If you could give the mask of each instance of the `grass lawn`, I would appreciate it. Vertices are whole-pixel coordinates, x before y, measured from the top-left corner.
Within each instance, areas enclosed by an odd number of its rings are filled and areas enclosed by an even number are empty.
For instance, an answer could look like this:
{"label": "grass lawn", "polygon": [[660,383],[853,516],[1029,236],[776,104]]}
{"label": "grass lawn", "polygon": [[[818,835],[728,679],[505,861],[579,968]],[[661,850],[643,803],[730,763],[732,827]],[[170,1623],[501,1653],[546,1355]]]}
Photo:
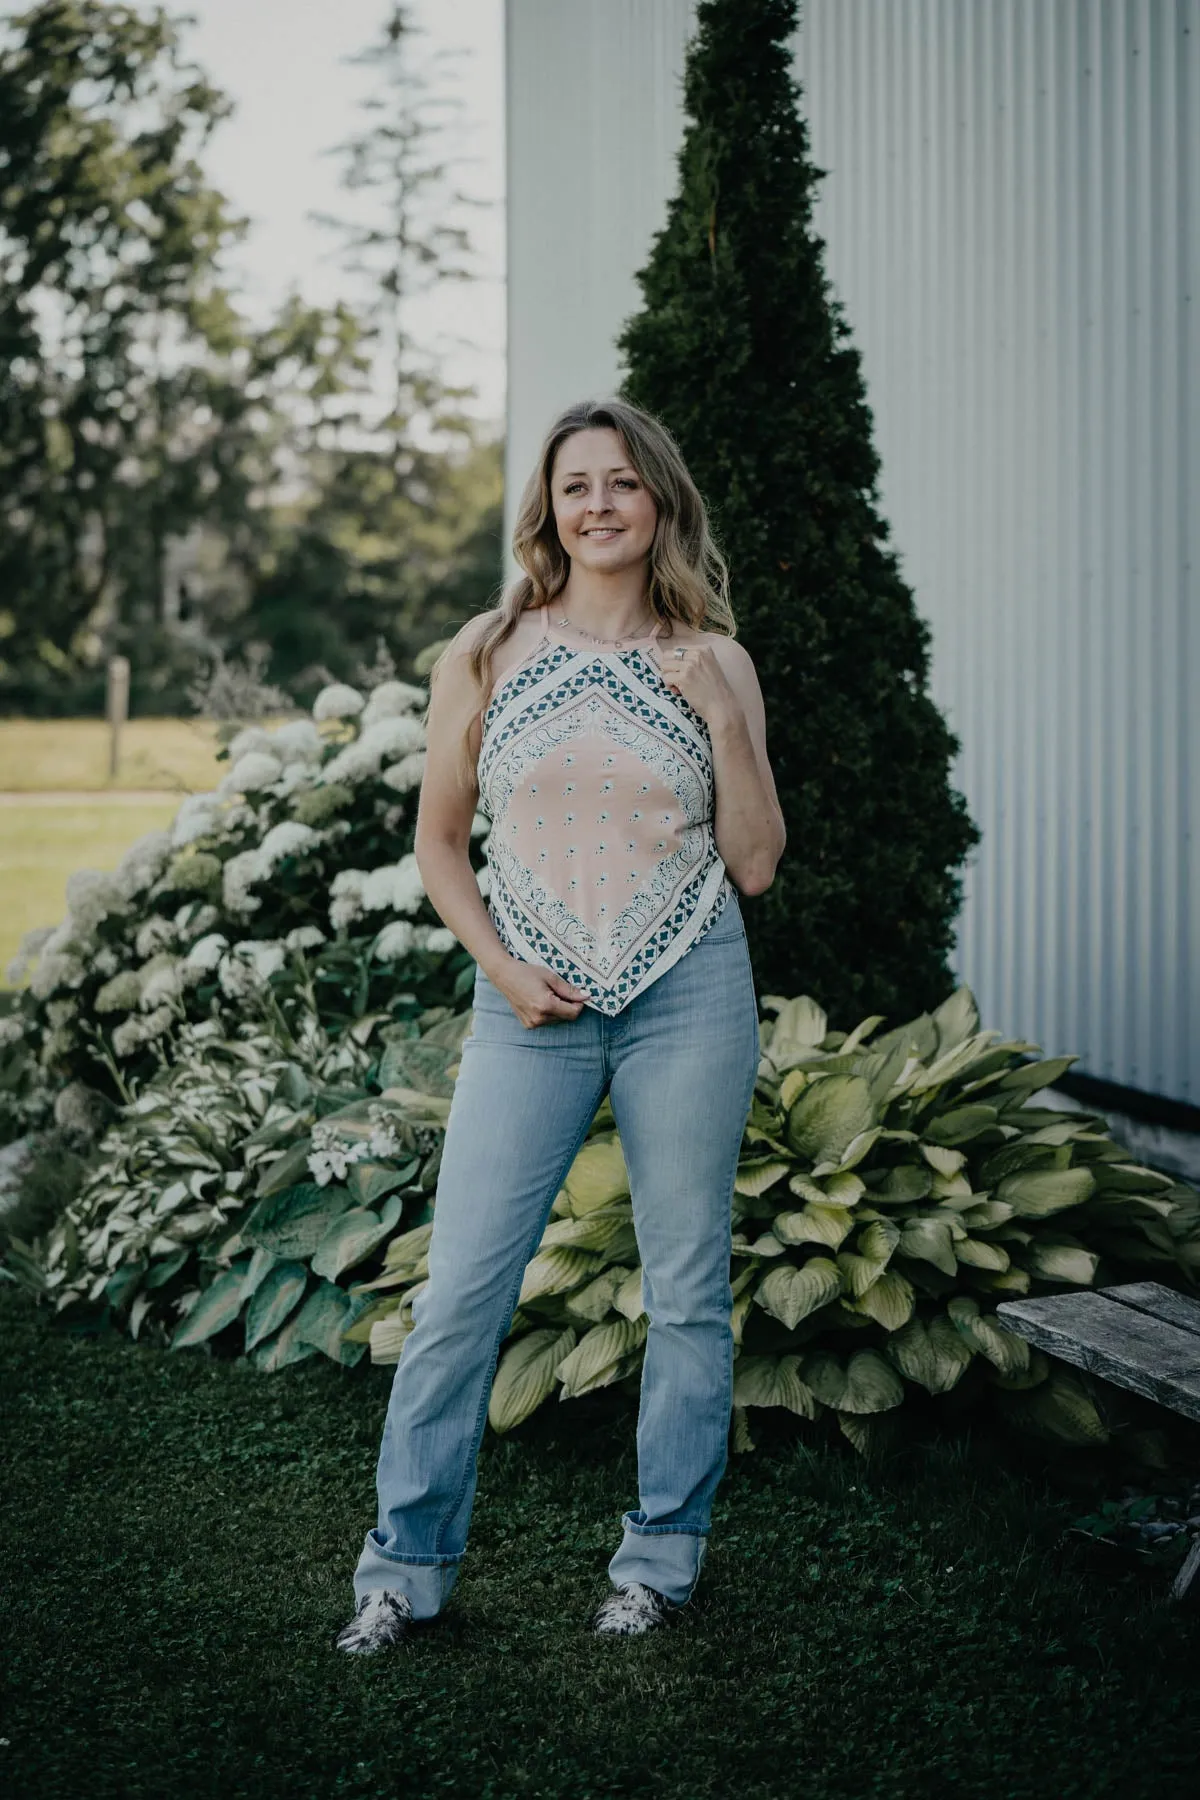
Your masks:
{"label": "grass lawn", "polygon": [[65,912],[65,887],[68,876],[78,869],[109,869],[116,866],[125,850],[142,834],[168,824],[178,808],[178,797],[144,798],[96,795],[95,799],[77,799],[52,795],[0,802],[0,984],[4,983],[4,971],[26,929],[59,923]]}
{"label": "grass lawn", "polygon": [[711,1549],[696,1601],[674,1628],[639,1641],[595,1641],[583,1628],[635,1489],[632,1420],[608,1395],[543,1411],[507,1440],[485,1439],[471,1549],[446,1614],[396,1654],[345,1659],[329,1643],[350,1609],[350,1571],[372,1512],[374,1457],[391,1371],[304,1364],[273,1377],[207,1357],[63,1335],[20,1296],[0,1288],[0,1409],[9,1485],[0,1558],[7,1590],[0,1617],[7,1671],[0,1760],[11,1794],[132,1800],[468,1796],[476,1800],[727,1800],[919,1800],[942,1794],[992,1800],[1191,1800],[1200,1735],[1195,1659],[1200,1621],[1167,1605],[1163,1575],[1096,1571],[1080,1541],[1062,1535],[1079,1499],[1007,1453],[942,1444],[870,1473],[848,1452],[807,1448],[793,1433],[733,1462],[718,1498]]}
{"label": "grass lawn", "polygon": [[0,791],[98,791],[155,789],[178,793],[210,790],[230,765],[216,762],[216,727],[212,722],[198,719],[134,719],[121,728],[119,768],[114,781],[109,779],[109,730],[103,719],[0,720]]}

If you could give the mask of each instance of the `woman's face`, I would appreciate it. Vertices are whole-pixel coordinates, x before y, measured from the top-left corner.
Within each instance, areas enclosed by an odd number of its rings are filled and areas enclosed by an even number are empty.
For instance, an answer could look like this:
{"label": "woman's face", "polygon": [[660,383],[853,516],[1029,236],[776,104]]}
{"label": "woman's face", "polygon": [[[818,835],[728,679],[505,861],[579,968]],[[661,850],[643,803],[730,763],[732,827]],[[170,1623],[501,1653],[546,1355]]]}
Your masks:
{"label": "woman's face", "polygon": [[649,491],[627,459],[619,434],[611,427],[593,427],[573,433],[559,445],[551,474],[551,491],[556,527],[564,550],[571,561],[595,571],[616,572],[647,558],[654,536],[658,510]]}

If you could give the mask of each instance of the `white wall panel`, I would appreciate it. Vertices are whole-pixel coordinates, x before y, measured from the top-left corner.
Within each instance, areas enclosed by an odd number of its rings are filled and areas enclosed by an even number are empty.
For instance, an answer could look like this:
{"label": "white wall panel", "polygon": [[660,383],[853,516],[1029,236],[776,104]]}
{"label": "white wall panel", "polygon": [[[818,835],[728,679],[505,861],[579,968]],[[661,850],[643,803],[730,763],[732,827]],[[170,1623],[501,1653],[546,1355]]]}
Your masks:
{"label": "white wall panel", "polygon": [[[1088,1073],[1200,1103],[1200,846],[1194,785],[1200,747],[1200,341],[1200,0],[808,0],[795,51],[817,162],[829,172],[816,218],[863,362],[883,466],[883,509],[934,640],[934,692],[964,744],[956,776],[985,835],[969,878],[957,959],[989,1022],[1079,1056]],[[672,187],[680,120],[678,78],[693,8],[676,0],[510,0],[510,503],[555,404],[617,381],[613,338],[638,298],[633,282]],[[589,168],[570,159],[587,140]]]}

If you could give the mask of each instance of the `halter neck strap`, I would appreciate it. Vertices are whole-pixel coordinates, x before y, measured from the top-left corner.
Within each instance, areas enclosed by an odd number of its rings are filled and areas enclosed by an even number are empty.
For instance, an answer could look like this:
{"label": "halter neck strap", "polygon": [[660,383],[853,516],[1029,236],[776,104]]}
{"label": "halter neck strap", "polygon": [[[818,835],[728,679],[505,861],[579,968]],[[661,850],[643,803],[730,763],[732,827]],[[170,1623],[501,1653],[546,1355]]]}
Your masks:
{"label": "halter neck strap", "polygon": [[581,631],[559,625],[552,615],[551,608],[546,607],[544,625],[547,632],[557,637],[572,648],[599,651],[608,649],[623,650],[653,643],[661,631],[665,622],[661,617],[648,632],[605,642],[597,642]]}

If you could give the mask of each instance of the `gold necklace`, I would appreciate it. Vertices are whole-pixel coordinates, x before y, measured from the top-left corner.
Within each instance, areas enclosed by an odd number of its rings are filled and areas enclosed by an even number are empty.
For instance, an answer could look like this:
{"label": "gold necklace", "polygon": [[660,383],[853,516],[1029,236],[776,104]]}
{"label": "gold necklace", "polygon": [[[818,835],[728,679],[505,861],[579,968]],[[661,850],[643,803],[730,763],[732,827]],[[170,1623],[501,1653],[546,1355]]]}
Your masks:
{"label": "gold necklace", "polygon": [[560,613],[555,621],[579,633],[594,643],[608,647],[621,648],[636,635],[628,633],[618,638],[603,638],[591,633],[580,627]]}

